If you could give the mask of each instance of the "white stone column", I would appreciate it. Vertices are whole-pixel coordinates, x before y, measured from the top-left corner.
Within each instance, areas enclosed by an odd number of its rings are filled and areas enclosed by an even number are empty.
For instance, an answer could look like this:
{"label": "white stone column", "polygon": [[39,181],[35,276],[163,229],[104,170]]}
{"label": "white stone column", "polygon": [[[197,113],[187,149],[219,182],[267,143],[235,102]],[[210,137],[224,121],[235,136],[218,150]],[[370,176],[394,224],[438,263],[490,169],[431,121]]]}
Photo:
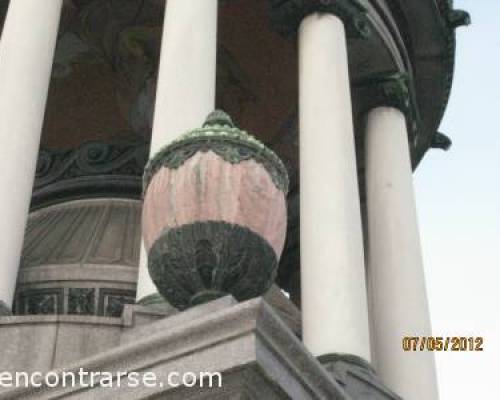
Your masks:
{"label": "white stone column", "polygon": [[0,186],[2,193],[0,200],[0,300],[8,307],[12,306],[25,229],[33,185],[42,126],[62,5],[62,0],[12,0],[9,7],[0,44]]}
{"label": "white stone column", "polygon": [[[196,1],[176,0],[168,0],[166,6],[160,64],[151,147],[151,155],[180,135],[191,129],[201,126],[207,116],[215,107],[216,65],[217,28],[218,0],[200,0]],[[143,250],[139,270],[137,297],[138,301],[157,292],[150,278],[147,267],[147,261]]]}
{"label": "white stone column", "polygon": [[403,352],[401,339],[405,336],[431,336],[431,327],[427,299],[417,219],[406,123],[404,114],[396,108],[380,107],[373,110],[368,114],[365,145],[368,224],[368,271],[374,364],[380,378],[392,389],[406,400],[437,400],[438,395],[434,357],[432,351]]}
{"label": "white stone column", "polygon": [[301,264],[303,335],[305,345],[316,356],[335,353],[349,353],[370,361],[368,320],[362,231],[349,81],[345,30],[341,20],[332,14],[312,14],[303,20],[299,33],[300,116]]}

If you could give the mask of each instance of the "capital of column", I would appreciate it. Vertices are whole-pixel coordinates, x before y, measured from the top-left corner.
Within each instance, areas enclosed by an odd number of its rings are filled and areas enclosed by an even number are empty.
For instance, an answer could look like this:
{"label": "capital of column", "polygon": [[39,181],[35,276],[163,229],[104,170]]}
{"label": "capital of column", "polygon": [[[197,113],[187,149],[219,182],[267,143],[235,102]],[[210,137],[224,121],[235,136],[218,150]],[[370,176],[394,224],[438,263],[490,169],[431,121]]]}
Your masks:
{"label": "capital of column", "polygon": [[409,78],[407,74],[403,73],[395,73],[391,74],[378,75],[370,78],[363,82],[363,86],[370,87],[371,91],[371,98],[370,107],[390,107],[397,108],[407,116],[411,111],[412,106],[409,85]]}
{"label": "capital of column", "polygon": [[364,88],[369,91],[369,95],[365,96],[370,99],[365,106],[367,112],[378,107],[390,107],[400,110],[406,117],[408,129],[409,139],[414,140],[417,134],[419,122],[419,113],[416,104],[413,100],[410,85],[410,79],[408,74],[401,72],[377,75],[364,80],[359,86]]}
{"label": "capital of column", "polygon": [[346,32],[348,36],[366,38],[371,34],[371,30],[367,16],[367,10],[360,0],[271,0],[271,16],[272,22],[278,32],[284,35],[290,35],[295,33],[298,29],[302,20],[307,16],[313,13],[331,13],[341,18],[346,26]]}

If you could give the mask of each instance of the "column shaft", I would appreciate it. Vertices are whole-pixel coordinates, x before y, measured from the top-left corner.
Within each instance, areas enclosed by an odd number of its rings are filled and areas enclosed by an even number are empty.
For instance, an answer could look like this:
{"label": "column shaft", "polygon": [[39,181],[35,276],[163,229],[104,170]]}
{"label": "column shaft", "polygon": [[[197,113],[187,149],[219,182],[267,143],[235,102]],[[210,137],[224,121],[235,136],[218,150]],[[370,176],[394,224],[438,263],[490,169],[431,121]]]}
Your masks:
{"label": "column shaft", "polygon": [[37,0],[15,0],[10,2],[0,44],[0,136],[2,144],[0,162],[0,186],[4,192],[0,199],[0,299],[8,308],[12,305],[24,235],[34,179],[41,132],[44,115],[62,4],[62,0],[41,1]]}
{"label": "column shaft", "polygon": [[395,108],[380,107],[373,110],[368,115],[365,146],[366,158],[366,177],[369,243],[368,260],[368,272],[372,327],[374,360],[377,371],[383,381],[406,400],[426,399],[433,400],[438,399],[434,355],[430,352],[403,352],[401,339],[405,336],[429,336],[431,331],[417,219],[406,123],[404,114]]}
{"label": "column shaft", "polygon": [[351,104],[345,31],[341,19],[329,14],[314,14],[303,19],[299,32],[300,114],[301,264],[303,335],[305,344],[315,356],[333,353],[349,353],[370,360],[368,320],[362,233]]}
{"label": "column shaft", "polygon": [[[166,5],[155,110],[150,155],[154,154],[164,146],[188,130],[202,125],[206,117],[215,107],[216,65],[217,27],[218,0],[191,1],[181,0],[169,0]],[[137,296],[137,301],[157,292],[148,272],[145,252],[141,250]]]}

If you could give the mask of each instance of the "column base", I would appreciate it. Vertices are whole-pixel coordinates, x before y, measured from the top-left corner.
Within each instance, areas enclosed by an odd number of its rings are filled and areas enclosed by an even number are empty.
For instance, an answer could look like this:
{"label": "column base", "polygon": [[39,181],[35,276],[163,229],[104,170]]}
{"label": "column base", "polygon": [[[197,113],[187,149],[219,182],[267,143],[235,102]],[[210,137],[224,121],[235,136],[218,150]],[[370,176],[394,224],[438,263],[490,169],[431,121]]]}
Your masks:
{"label": "column base", "polygon": [[357,356],[346,354],[326,354],[317,358],[325,368],[342,387],[349,396],[354,400],[368,398],[372,400],[402,400],[402,398],[394,393],[381,382],[372,366],[365,360]]}
{"label": "column base", "polygon": [[12,311],[11,310],[7,305],[6,303],[1,300],[0,301],[0,317],[5,316],[10,316],[12,315]]}

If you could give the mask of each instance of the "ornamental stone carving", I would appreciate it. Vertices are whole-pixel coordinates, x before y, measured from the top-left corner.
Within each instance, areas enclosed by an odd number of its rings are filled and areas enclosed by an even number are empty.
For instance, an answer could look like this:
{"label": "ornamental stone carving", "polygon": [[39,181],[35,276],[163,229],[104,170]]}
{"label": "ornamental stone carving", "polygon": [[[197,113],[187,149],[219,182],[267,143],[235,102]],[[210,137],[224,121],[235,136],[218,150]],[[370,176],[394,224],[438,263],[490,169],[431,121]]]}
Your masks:
{"label": "ornamental stone carving", "polygon": [[141,179],[148,156],[149,145],[143,141],[127,142],[111,144],[93,141],[85,143],[76,149],[66,150],[57,150],[41,149],[38,158],[32,201],[32,210],[64,201],[82,198],[99,197],[122,197],[139,198],[141,191]]}
{"label": "ornamental stone carving", "polygon": [[235,127],[230,118],[224,112],[214,112],[208,118],[203,127],[188,133],[166,147],[153,157],[146,168],[144,178],[143,234],[146,247],[149,253],[149,271],[161,294],[173,305],[181,309],[230,293],[240,301],[264,294],[274,281],[286,234],[286,193],[288,189],[288,177],[284,166],[276,155],[253,137]]}
{"label": "ornamental stone carving", "polygon": [[407,114],[411,111],[412,104],[411,103],[411,95],[409,87],[409,78],[407,74],[403,73],[395,73],[393,74],[387,74],[373,77],[365,81],[365,85],[371,85],[375,87],[375,97],[374,101],[379,105],[388,106],[396,108]]}

